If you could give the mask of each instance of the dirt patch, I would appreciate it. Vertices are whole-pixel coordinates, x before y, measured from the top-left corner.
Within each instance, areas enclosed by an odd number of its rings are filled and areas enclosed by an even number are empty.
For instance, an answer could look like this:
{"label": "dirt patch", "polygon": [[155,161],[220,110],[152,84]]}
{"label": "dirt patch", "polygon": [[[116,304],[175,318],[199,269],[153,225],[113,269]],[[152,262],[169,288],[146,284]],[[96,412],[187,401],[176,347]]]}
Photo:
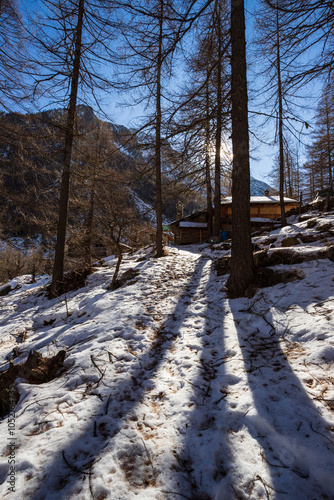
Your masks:
{"label": "dirt patch", "polygon": [[[68,292],[77,290],[85,286],[86,286],[86,281],[88,276],[92,273],[92,269],[89,267],[85,267],[83,268],[79,268],[65,273],[62,281],[58,289],[58,296]],[[51,286],[50,284],[46,289],[49,295],[50,294]]]}
{"label": "dirt patch", "polygon": [[63,362],[64,362],[66,352],[63,350],[58,352],[55,356],[48,358],[43,358],[41,353],[37,351],[30,351],[27,360],[23,363],[15,365],[11,364],[8,370],[0,374],[0,418],[2,418],[8,414],[18,402],[19,398],[19,394],[15,385],[15,380],[19,377],[25,379],[28,383],[35,384],[41,384],[50,381],[56,377],[58,372],[64,368]]}
{"label": "dirt patch", "polygon": [[280,283],[286,283],[298,280],[303,278],[304,276],[303,274],[295,270],[283,271],[277,271],[272,269],[266,268],[257,268],[255,278],[254,285],[261,288],[273,286]]}

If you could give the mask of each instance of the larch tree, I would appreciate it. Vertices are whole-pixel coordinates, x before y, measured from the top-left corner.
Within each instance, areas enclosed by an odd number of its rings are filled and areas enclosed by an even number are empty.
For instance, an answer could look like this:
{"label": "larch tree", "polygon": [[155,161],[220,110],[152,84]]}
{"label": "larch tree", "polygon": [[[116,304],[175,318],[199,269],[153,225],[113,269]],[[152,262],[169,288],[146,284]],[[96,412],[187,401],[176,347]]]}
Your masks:
{"label": "larch tree", "polygon": [[[214,7],[214,18],[213,29],[215,30],[216,50],[216,69],[214,73],[216,76],[215,80],[216,94],[216,114],[215,118],[216,122],[215,139],[215,167],[214,190],[214,213],[213,236],[219,240],[221,225],[221,190],[222,146],[223,114],[226,109],[226,104],[229,103],[229,93],[226,88],[227,83],[229,87],[229,75],[224,68],[226,61],[225,59],[228,54],[228,50],[230,39],[227,35],[226,24],[227,7],[226,3],[220,0],[216,0]],[[225,122],[225,130],[226,128],[226,120]]]}
{"label": "larch tree", "polygon": [[231,297],[243,296],[254,279],[254,267],[251,240],[250,205],[250,182],[249,149],[248,106],[246,64],[245,12],[244,11],[244,0],[231,0],[231,43],[232,49],[231,64],[232,134],[233,162],[232,181],[232,238],[231,261],[231,271],[228,281],[228,290]]}
{"label": "larch tree", "polygon": [[156,190],[156,257],[163,256],[162,237],[163,233],[162,218],[162,171],[163,167],[162,156],[163,150],[168,149],[167,138],[167,126],[171,105],[171,101],[168,86],[172,78],[175,55],[183,39],[196,21],[210,4],[210,0],[207,0],[196,9],[197,1],[175,2],[171,0],[127,0],[122,5],[125,12],[126,25],[124,29],[125,44],[124,55],[124,69],[120,84],[122,90],[126,89],[133,90],[137,96],[132,104],[145,103],[146,108],[152,112],[146,121],[146,137],[152,137],[151,145],[154,150],[154,170]]}
{"label": "larch tree", "polygon": [[106,88],[110,84],[101,63],[111,64],[113,54],[109,45],[113,38],[113,25],[110,21],[110,10],[105,2],[100,2],[96,0],[44,0],[41,10],[42,14],[37,21],[31,20],[30,36],[38,53],[35,62],[38,66],[39,72],[35,80],[36,91],[43,92],[44,97],[54,104],[61,104],[66,106],[66,118],[63,130],[64,140],[57,235],[52,281],[50,289],[50,298],[56,297],[61,292],[64,269],[64,262],[70,181],[73,152],[73,143],[75,135],[75,120],[78,100],[82,101],[89,95],[92,100],[98,101],[99,90]]}
{"label": "larch tree", "polygon": [[[276,60],[277,82],[278,113],[278,129],[279,151],[279,173],[280,171],[279,182],[280,208],[281,210],[281,225],[282,227],[286,226],[286,222],[284,198],[284,148],[283,125],[283,89],[282,85],[281,62],[281,51],[280,28],[280,23],[279,12],[278,8],[276,10]],[[278,7],[278,0],[277,1],[277,7]]]}
{"label": "larch tree", "polygon": [[296,54],[308,56],[306,62],[299,64],[296,71],[290,78],[293,83],[305,83],[321,75],[326,75],[330,71],[334,63],[333,40],[334,16],[333,4],[332,0],[297,0],[292,3],[284,1],[277,2],[277,0],[265,0],[266,4],[275,11],[277,10],[290,16],[290,22],[282,28],[284,35],[290,42],[290,46]]}
{"label": "larch tree", "polygon": [[222,156],[222,148],[224,132],[230,135],[230,74],[229,55],[230,41],[228,15],[228,9],[225,1],[215,1],[206,11],[197,26],[197,42],[191,55],[188,59],[188,69],[187,74],[189,82],[185,92],[179,96],[177,103],[179,113],[174,124],[176,131],[183,139],[182,144],[184,151],[184,155],[189,164],[188,173],[190,179],[197,179],[198,186],[205,185],[208,216],[207,220],[209,240],[213,237],[218,240],[221,227],[221,183],[222,171],[225,166]]}
{"label": "larch tree", "polygon": [[310,197],[314,196],[316,191],[333,185],[333,168],[334,146],[334,94],[330,80],[325,83],[322,94],[318,104],[315,119],[314,131],[311,136],[311,142],[307,148],[307,155],[308,159],[303,169],[308,173],[308,177],[312,178],[313,188],[310,193]]}
{"label": "larch tree", "polygon": [[297,138],[305,123],[297,114],[298,99],[295,86],[287,84],[291,73],[295,71],[298,58],[298,49],[290,43],[290,39],[287,33],[289,28],[295,24],[294,15],[278,7],[289,6],[289,2],[276,0],[272,8],[263,0],[256,13],[257,24],[256,55],[261,54],[261,66],[258,74],[266,83],[261,89],[261,107],[267,110],[266,117],[266,122],[276,121],[276,129],[275,140],[278,144],[279,172],[278,180],[281,216],[281,225],[285,226],[286,222],[284,198],[286,181],[285,176],[287,169],[285,165],[286,154],[285,156],[286,143],[293,137]]}
{"label": "larch tree", "polygon": [[18,109],[22,108],[28,95],[27,90],[27,83],[24,77],[29,68],[27,55],[24,37],[25,37],[23,21],[17,0],[1,0],[0,5],[0,105],[1,111],[12,111],[13,105]]}
{"label": "larch tree", "polygon": [[160,258],[163,254],[162,194],[162,152],[165,140],[163,136],[163,116],[166,103],[166,83],[171,75],[171,71],[173,55],[177,45],[177,26],[181,21],[181,17],[177,12],[171,0],[153,0],[146,2],[134,0],[123,4],[126,14],[132,20],[126,19],[126,25],[124,31],[125,40],[123,72],[120,87],[135,91],[137,96],[135,102],[145,102],[147,107],[153,111],[147,122],[146,134],[153,136],[152,146],[154,153],[155,199],[156,227],[156,256]]}

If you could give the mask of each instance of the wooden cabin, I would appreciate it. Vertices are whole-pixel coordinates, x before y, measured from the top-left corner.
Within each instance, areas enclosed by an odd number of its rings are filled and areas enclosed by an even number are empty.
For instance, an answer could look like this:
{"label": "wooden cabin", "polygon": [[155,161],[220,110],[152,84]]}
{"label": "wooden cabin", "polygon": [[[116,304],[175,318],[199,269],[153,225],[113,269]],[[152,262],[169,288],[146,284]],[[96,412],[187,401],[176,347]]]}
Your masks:
{"label": "wooden cabin", "polygon": [[[208,228],[208,217],[207,210],[204,210],[179,219],[170,224],[171,230],[174,235],[174,243],[177,245],[199,243],[208,241],[209,237]],[[252,196],[250,200],[250,205],[251,227],[253,232],[265,225],[275,227],[278,223],[277,221],[280,217],[280,203],[279,196],[272,196],[267,195],[263,196]],[[221,203],[221,241],[231,236],[232,224],[232,197],[225,197]],[[284,198],[285,209],[287,211],[300,205],[297,201],[290,198]]]}
{"label": "wooden cabin", "polygon": [[185,244],[199,243],[208,241],[209,234],[208,231],[208,226],[207,219],[208,221],[207,211],[203,210],[182,218],[170,224],[171,231],[174,235],[174,244],[178,245]]}
{"label": "wooden cabin", "polygon": [[[251,219],[257,219],[255,218],[264,219],[277,220],[281,216],[280,201],[279,196],[273,196],[265,195],[263,196],[251,196],[250,201],[250,213]],[[223,219],[232,219],[232,197],[224,197],[221,203],[221,215]],[[285,197],[284,202],[286,212],[293,208],[298,207],[299,203],[293,199]]]}

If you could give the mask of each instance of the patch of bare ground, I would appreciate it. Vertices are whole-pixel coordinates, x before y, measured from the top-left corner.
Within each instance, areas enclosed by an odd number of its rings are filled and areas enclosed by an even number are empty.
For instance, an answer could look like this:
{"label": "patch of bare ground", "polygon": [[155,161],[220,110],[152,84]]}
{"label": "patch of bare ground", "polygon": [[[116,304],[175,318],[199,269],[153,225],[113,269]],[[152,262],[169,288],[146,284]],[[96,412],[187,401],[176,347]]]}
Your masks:
{"label": "patch of bare ground", "polygon": [[50,381],[55,378],[60,370],[64,368],[63,362],[64,362],[66,352],[63,350],[58,352],[55,356],[47,358],[43,358],[41,354],[37,351],[30,351],[27,359],[25,362],[15,365],[11,363],[10,367],[4,372],[0,374],[0,418],[6,416],[9,412],[13,410],[12,406],[18,402],[19,398],[19,394],[14,381],[19,377],[25,379],[28,383],[35,384],[41,384]]}

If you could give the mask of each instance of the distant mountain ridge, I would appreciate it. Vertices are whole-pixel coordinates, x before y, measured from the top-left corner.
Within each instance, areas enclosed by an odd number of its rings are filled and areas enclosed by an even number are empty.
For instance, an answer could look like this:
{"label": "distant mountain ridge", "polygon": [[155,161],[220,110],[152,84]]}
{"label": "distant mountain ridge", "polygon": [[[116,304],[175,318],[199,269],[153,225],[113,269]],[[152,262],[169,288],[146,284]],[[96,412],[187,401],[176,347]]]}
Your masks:
{"label": "distant mountain ridge", "polygon": [[[0,137],[0,228],[12,236],[29,237],[42,234],[54,235],[57,219],[59,188],[62,166],[64,121],[66,117],[65,109],[52,109],[33,114],[0,113],[2,127]],[[149,137],[134,135],[134,131],[122,125],[100,119],[89,106],[77,105],[76,135],[79,139],[103,126],[111,153],[108,160],[108,167],[111,173],[131,172],[133,182],[129,186],[127,202],[134,202],[143,222],[155,223],[155,208],[154,149],[149,141]],[[176,203],[181,200],[187,214],[205,207],[204,197],[199,192],[186,188],[186,184],[173,178],[170,157],[171,148],[167,145],[164,149],[162,161],[163,169],[162,175],[164,195],[163,200],[163,223],[176,219]]]}
{"label": "distant mountain ridge", "polygon": [[[0,136],[0,158],[2,191],[0,193],[0,209],[3,215],[0,224],[14,236],[29,236],[46,232],[42,225],[46,219],[48,234],[54,234],[58,207],[58,193],[63,147],[62,136],[58,134],[65,117],[65,109],[53,109],[30,115],[20,115],[13,113],[1,114],[3,132]],[[110,131],[110,141],[115,146],[109,162],[110,172],[119,172],[130,170],[135,181],[129,188],[129,196],[135,204],[141,220],[155,224],[155,183],[152,168],[154,161],[154,150],[149,138],[143,134],[136,136],[133,131],[122,125],[104,121],[98,118],[91,107],[83,105],[77,105],[77,130],[82,135],[103,125]],[[206,204],[204,193],[186,188],[186,184],[177,180],[173,175],[173,150],[168,144],[163,151],[163,219],[165,224],[176,219],[176,203],[182,200],[185,216],[205,208]],[[263,196],[266,188],[272,193],[273,189],[266,183],[251,176],[251,196]],[[21,142],[15,138],[15,133],[27,137],[22,153],[19,148]],[[45,202],[49,208],[47,218],[44,210]]]}
{"label": "distant mountain ridge", "polygon": [[266,190],[268,190],[269,194],[273,194],[274,190],[270,185],[251,176],[250,181],[250,188],[251,196],[263,196]]}

